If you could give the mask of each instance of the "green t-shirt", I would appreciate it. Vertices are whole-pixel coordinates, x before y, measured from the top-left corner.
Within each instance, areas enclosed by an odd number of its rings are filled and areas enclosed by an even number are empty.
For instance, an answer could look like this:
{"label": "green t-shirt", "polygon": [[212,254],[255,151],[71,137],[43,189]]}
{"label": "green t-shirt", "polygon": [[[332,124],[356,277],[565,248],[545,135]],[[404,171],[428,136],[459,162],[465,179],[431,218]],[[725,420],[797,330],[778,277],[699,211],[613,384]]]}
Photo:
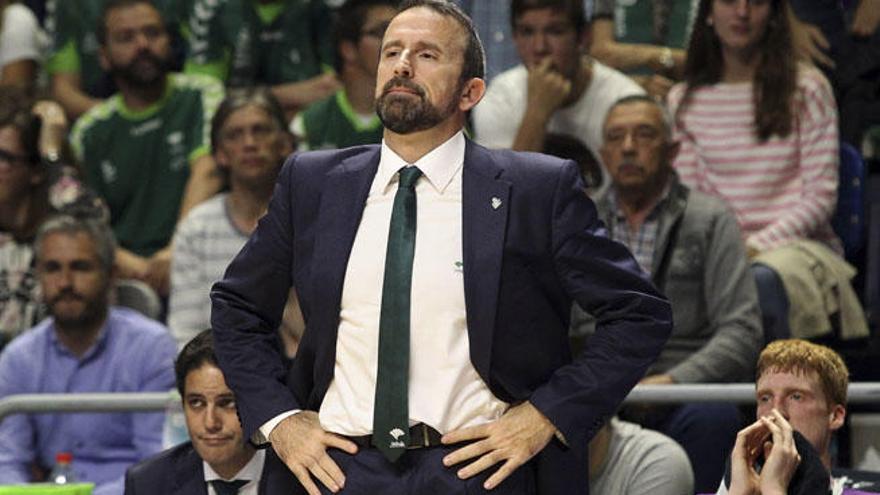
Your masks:
{"label": "green t-shirt", "polygon": [[299,114],[294,122],[294,132],[301,141],[302,146],[310,150],[343,148],[356,145],[367,144],[376,144],[381,142],[384,129],[378,116],[374,114],[367,118],[357,114],[350,105],[344,90],[340,90],[335,95],[311,105],[303,112]]}
{"label": "green t-shirt", "polygon": [[280,0],[267,4],[257,4],[255,0],[195,0],[190,14],[188,31],[189,49],[185,72],[209,74],[224,80],[230,88],[259,84],[272,85],[303,80],[319,75],[326,67],[332,67],[333,53],[330,12],[323,1],[311,0]]}
{"label": "green t-shirt", "polygon": [[[96,29],[102,9],[105,0],[48,0],[46,7],[46,29],[52,39],[51,48],[47,63],[47,69],[50,74],[65,73],[79,73],[81,80],[81,86],[84,92],[94,97],[103,98],[113,86],[109,76],[102,69],[99,62],[99,44],[96,33]],[[155,4],[161,13],[170,34],[178,28],[182,12],[177,0],[155,0]]]}
{"label": "green t-shirt", "polygon": [[170,74],[163,98],[147,110],[135,112],[126,107],[121,96],[117,94],[84,114],[74,125],[71,135],[71,145],[84,169],[86,182],[107,202],[111,216],[111,224],[121,246],[143,256],[148,256],[165,246],[171,238],[177,221],[180,205],[193,161],[209,152],[211,119],[224,95],[222,86],[216,79],[200,75]]}
{"label": "green t-shirt", "polygon": [[615,40],[622,42],[654,44],[676,48],[686,48],[697,7],[697,0],[596,0],[594,17],[606,17],[614,20]]}

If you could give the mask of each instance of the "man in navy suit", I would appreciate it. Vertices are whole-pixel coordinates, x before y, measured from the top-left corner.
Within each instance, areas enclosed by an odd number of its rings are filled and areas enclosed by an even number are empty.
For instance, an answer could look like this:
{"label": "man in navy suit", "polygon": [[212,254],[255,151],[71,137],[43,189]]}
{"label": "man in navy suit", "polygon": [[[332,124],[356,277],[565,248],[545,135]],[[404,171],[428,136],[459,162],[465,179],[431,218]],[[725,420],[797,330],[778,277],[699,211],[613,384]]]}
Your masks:
{"label": "man in navy suit", "polygon": [[[310,495],[343,491],[347,494],[404,493],[431,494],[485,493],[522,494],[587,493],[587,443],[656,358],[671,329],[670,306],[642,274],[626,248],[607,239],[573,163],[541,155],[487,150],[468,141],[462,134],[466,114],[485,93],[483,51],[470,20],[448,1],[423,0],[407,3],[389,25],[382,43],[377,82],[377,111],[386,129],[382,145],[298,154],[286,162],[266,216],[212,293],[212,318],[220,363],[237,398],[245,433],[258,442],[269,441]],[[297,289],[307,328],[291,369],[282,367],[273,337],[290,286]],[[572,300],[599,317],[598,330],[574,361],[567,342]],[[403,396],[404,419],[401,426],[387,427],[400,419],[399,397]]]}
{"label": "man in navy suit", "polygon": [[125,494],[130,495],[225,495],[229,494],[258,495],[277,493],[288,493],[295,480],[290,472],[271,450],[257,451],[245,441],[237,415],[235,397],[227,386],[221,371],[217,366],[211,331],[206,329],[184,346],[175,364],[176,383],[182,399],[185,418],[191,441],[167,450],[130,468],[126,473]]}

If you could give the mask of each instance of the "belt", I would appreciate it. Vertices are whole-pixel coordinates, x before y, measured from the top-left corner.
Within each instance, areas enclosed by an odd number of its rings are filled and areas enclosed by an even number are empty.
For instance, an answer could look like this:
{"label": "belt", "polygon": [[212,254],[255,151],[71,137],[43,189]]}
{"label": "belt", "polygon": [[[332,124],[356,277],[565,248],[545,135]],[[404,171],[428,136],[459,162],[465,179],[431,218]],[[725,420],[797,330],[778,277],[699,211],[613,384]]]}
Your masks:
{"label": "belt", "polygon": [[[418,423],[409,428],[409,441],[406,449],[416,449],[437,446],[442,444],[441,440],[442,434],[434,428],[424,423]],[[346,437],[361,448],[365,448],[372,447],[372,435],[365,435],[361,436],[351,436]]]}

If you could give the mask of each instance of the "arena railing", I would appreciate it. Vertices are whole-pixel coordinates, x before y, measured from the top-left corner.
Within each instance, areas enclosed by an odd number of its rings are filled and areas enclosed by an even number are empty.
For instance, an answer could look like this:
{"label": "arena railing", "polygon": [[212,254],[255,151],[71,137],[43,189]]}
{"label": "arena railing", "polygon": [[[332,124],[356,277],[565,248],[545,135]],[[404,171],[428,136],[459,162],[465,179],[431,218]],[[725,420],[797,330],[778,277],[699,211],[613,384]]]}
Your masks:
{"label": "arena railing", "polygon": [[[10,395],[0,400],[0,421],[9,414],[24,413],[94,412],[147,411],[160,411],[179,401],[179,397],[175,391],[166,393],[88,393],[66,394],[30,394]],[[745,383],[735,384],[685,384],[663,385],[640,385],[634,388],[623,402],[628,403],[659,404],[709,402],[725,402],[743,404],[753,403],[755,399],[754,384]],[[880,382],[851,383],[848,392],[848,404],[868,403],[880,404]]]}

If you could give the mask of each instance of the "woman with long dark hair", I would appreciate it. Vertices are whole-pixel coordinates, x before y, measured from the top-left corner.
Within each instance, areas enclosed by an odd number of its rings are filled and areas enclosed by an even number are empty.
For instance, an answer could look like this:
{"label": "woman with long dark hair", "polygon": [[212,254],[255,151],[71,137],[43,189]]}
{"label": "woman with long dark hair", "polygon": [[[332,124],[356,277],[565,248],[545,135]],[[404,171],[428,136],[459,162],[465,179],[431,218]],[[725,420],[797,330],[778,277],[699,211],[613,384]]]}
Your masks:
{"label": "woman with long dark hair", "polygon": [[684,181],[701,190],[723,197],[736,213],[750,253],[755,254],[779,247],[797,239],[818,239],[840,252],[840,245],[829,224],[836,200],[838,157],[837,111],[829,84],[818,70],[798,61],[793,50],[785,0],[701,0],[688,52],[684,81],[670,93],[670,103],[682,149],[675,164]]}
{"label": "woman with long dark hair", "polygon": [[789,299],[782,285],[787,273],[774,264],[772,270],[763,261],[778,249],[806,239],[819,242],[809,246],[836,260],[843,249],[830,224],[836,201],[838,178],[838,146],[837,111],[830,84],[816,68],[798,60],[792,42],[787,3],[783,0],[701,0],[688,50],[684,80],[669,93],[669,104],[674,116],[676,137],[682,144],[675,165],[683,182],[701,191],[723,198],[735,212],[750,256],[762,262],[753,265],[760,296],[768,340],[789,334]]}

